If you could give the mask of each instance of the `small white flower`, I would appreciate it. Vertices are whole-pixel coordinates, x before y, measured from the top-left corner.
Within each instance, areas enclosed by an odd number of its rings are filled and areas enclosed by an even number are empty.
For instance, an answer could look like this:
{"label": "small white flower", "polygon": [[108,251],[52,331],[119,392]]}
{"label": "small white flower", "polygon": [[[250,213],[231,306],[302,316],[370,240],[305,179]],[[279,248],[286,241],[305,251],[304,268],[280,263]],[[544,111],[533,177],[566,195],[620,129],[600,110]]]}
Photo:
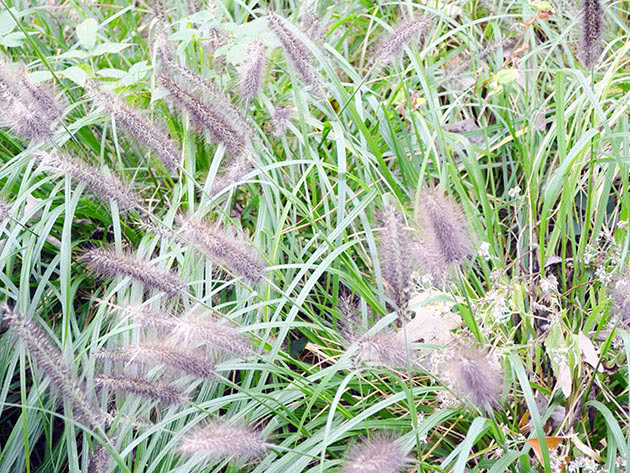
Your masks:
{"label": "small white flower", "polygon": [[546,278],[541,279],[540,284],[541,289],[545,295],[547,295],[553,292],[557,289],[558,282],[554,275],[551,274]]}
{"label": "small white flower", "polygon": [[521,192],[521,190],[519,186],[515,186],[508,191],[508,196],[513,199],[519,196]]}
{"label": "small white flower", "polygon": [[482,242],[479,248],[479,256],[485,259],[490,259],[490,244],[487,242]]}

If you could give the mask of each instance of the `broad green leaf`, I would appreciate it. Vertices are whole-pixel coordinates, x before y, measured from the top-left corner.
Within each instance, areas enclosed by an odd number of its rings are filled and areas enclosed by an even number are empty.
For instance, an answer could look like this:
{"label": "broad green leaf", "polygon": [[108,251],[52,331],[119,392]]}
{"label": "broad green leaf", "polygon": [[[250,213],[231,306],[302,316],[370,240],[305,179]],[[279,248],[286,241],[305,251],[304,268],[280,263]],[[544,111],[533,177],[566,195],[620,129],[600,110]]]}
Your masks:
{"label": "broad green leaf", "polygon": [[118,53],[130,46],[130,44],[109,42],[105,42],[96,46],[90,54],[94,56],[104,54],[109,54],[107,53],[113,54]]}
{"label": "broad green leaf", "polygon": [[87,80],[87,73],[81,68],[77,66],[73,66],[69,68],[62,71],[61,76],[65,78],[70,79],[78,85],[84,87]]}
{"label": "broad green leaf", "polygon": [[90,50],[95,47],[96,41],[96,35],[98,27],[97,21],[92,18],[88,18],[78,25],[76,29],[76,32],[79,43],[84,49]]}

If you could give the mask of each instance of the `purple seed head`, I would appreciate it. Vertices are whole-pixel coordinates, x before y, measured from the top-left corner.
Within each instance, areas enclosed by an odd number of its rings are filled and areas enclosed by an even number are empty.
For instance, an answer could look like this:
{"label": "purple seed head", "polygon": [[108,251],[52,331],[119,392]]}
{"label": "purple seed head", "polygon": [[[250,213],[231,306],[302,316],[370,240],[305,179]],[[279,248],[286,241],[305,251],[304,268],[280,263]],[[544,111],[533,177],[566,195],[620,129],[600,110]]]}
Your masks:
{"label": "purple seed head", "polygon": [[175,346],[162,343],[144,343],[128,346],[115,350],[103,351],[96,354],[96,358],[129,363],[138,363],[152,366],[161,365],[173,370],[185,373],[201,378],[208,378],[215,375],[214,363],[206,358],[192,351]]}
{"label": "purple seed head", "polygon": [[247,153],[237,158],[234,162],[229,164],[221,175],[216,177],[209,194],[213,196],[221,192],[229,187],[239,183],[242,179],[254,169],[250,156]]}
{"label": "purple seed head", "polygon": [[130,254],[125,253],[121,254],[110,248],[95,248],[85,252],[81,259],[96,273],[109,278],[113,278],[117,276],[125,276],[140,282],[146,287],[161,291],[172,297],[180,295],[184,292],[185,286],[184,282],[174,273],[164,270],[158,268],[153,265]]}
{"label": "purple seed head", "polygon": [[145,146],[155,153],[169,171],[175,170],[180,166],[181,158],[181,153],[178,146],[171,138],[165,128],[159,125],[154,121],[146,117],[140,112],[131,108],[115,95],[109,92],[93,87],[90,91],[90,95],[93,101],[101,106],[116,119],[116,123],[119,124],[141,144]]}
{"label": "purple seed head", "polygon": [[181,218],[179,232],[199,250],[230,271],[233,275],[238,276],[254,284],[259,283],[263,277],[266,265],[258,254],[245,239],[236,234],[233,230],[226,228],[217,223],[212,224],[193,218]]}
{"label": "purple seed head", "polygon": [[14,134],[28,141],[37,142],[51,137],[54,131],[54,126],[63,119],[63,109],[61,104],[57,99],[53,90],[42,84],[36,84],[29,78],[26,67],[22,64],[8,62],[0,57],[0,104],[3,110],[3,116],[0,120],[3,124],[9,127]]}
{"label": "purple seed head", "polygon": [[248,149],[248,130],[238,126],[240,124],[232,120],[227,110],[209,102],[182,88],[176,81],[165,75],[158,75],[158,81],[170,94],[172,101],[180,108],[186,111],[198,127],[208,132],[213,141],[224,145],[228,153],[235,157],[242,155]]}
{"label": "purple seed head", "polygon": [[4,201],[0,200],[0,223],[7,219],[11,216],[12,205]]}
{"label": "purple seed head", "polygon": [[166,405],[180,404],[188,400],[187,395],[181,390],[167,384],[161,383],[155,383],[143,378],[133,376],[121,375],[101,375],[94,378],[95,387],[99,389],[132,394],[156,401]]}
{"label": "purple seed head", "polygon": [[211,348],[239,356],[247,356],[253,351],[249,340],[238,332],[234,327],[212,316],[210,318],[194,314],[188,314],[184,317],[177,317],[172,314],[147,310],[139,308],[127,308],[126,310],[134,320],[145,328],[152,329],[169,336],[174,345],[189,346],[201,343]]}
{"label": "purple seed head", "polygon": [[322,86],[320,78],[313,68],[313,59],[312,55],[304,43],[292,32],[287,27],[284,19],[274,13],[268,14],[268,24],[282,45],[284,51],[297,72],[298,72],[306,84],[314,88],[318,94],[322,92]]}
{"label": "purple seed head", "polygon": [[275,108],[272,119],[272,132],[273,136],[278,137],[285,135],[289,124],[292,117],[294,113],[294,108],[290,106],[282,105]]}
{"label": "purple seed head", "polygon": [[372,438],[363,440],[352,448],[345,458],[345,464],[341,473],[400,473],[410,466],[412,460],[403,450],[398,440],[390,436],[376,434]]}
{"label": "purple seed head", "polygon": [[492,360],[488,354],[474,348],[467,347],[458,349],[448,361],[444,363],[440,370],[453,391],[478,408],[485,411],[490,411],[499,404],[503,386],[503,376],[500,367]]}
{"label": "purple seed head", "polygon": [[418,38],[420,46],[424,42],[424,38],[428,30],[429,23],[425,18],[421,18],[402,23],[391,32],[381,39],[375,49],[371,59],[372,64],[377,65],[386,65],[392,62],[395,58],[399,56],[405,45],[409,43],[413,38]]}
{"label": "purple seed head", "polygon": [[124,213],[133,209],[141,209],[140,197],[114,176],[109,176],[104,174],[97,168],[81,161],[75,159],[66,154],[54,152],[51,153],[43,152],[39,155],[44,166],[62,175],[68,175],[74,180],[85,184],[87,190],[103,203],[107,203],[111,200],[116,203],[120,211]]}
{"label": "purple seed head", "polygon": [[580,42],[578,54],[581,61],[584,66],[589,69],[593,68],[596,64],[602,51],[603,10],[599,0],[583,0],[582,13],[582,37]]}
{"label": "purple seed head", "polygon": [[418,255],[419,246],[418,239],[413,230],[406,225],[404,217],[394,205],[390,204],[379,216],[383,226],[382,237],[378,247],[379,257],[383,278],[386,284],[386,292],[400,309],[406,304],[408,298],[407,294],[412,275],[418,268],[420,263]]}
{"label": "purple seed head", "polygon": [[247,52],[247,58],[242,67],[239,84],[240,93],[242,98],[246,100],[251,100],[257,96],[261,88],[265,69],[267,63],[266,52],[266,47],[261,41],[256,41],[249,45]]}
{"label": "purple seed head", "polygon": [[241,461],[247,461],[258,457],[264,454],[267,448],[262,433],[245,425],[231,424],[218,419],[196,429],[182,437],[179,448],[182,453],[200,457],[205,460],[215,460],[235,458]]}
{"label": "purple seed head", "polygon": [[459,206],[443,194],[433,190],[426,190],[421,194],[416,215],[418,226],[424,237],[424,245],[433,261],[429,265],[434,268],[440,268],[444,271],[463,262],[474,254],[473,239],[469,231],[467,222]]}
{"label": "purple seed head", "polygon": [[50,380],[51,384],[72,407],[74,415],[83,423],[91,429],[95,429],[109,422],[109,416],[99,407],[88,398],[88,391],[86,385],[77,378],[72,370],[64,361],[60,350],[52,344],[48,336],[35,321],[27,319],[15,310],[6,305],[1,309],[4,313],[4,320],[16,336],[24,345],[31,357],[36,361],[37,365]]}

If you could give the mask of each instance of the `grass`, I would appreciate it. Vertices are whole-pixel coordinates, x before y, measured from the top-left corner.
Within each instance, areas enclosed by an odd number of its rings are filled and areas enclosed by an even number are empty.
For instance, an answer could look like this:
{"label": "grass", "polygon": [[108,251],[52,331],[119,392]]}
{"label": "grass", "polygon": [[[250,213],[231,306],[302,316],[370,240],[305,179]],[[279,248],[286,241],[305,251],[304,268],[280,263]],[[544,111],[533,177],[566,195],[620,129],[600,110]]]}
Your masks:
{"label": "grass", "polygon": [[[111,425],[83,426],[32,353],[6,329],[0,339],[0,472],[296,472],[355,471],[344,460],[355,446],[384,432],[412,462],[401,471],[433,472],[626,471],[630,444],[628,404],[629,333],[625,331],[626,314],[613,308],[615,280],[627,272],[630,235],[628,230],[630,133],[628,116],[630,5],[624,1],[604,5],[603,55],[590,71],[579,63],[580,6],[570,1],[552,3],[553,14],[535,2],[315,2],[140,2],[40,2],[3,0],[0,6],[0,49],[9,62],[24,62],[34,82],[54,86],[65,115],[52,136],[40,141],[20,139],[6,122],[0,130],[0,198],[11,204],[11,216],[0,222],[0,300],[42,327],[93,403],[115,417]],[[452,269],[447,280],[429,282],[420,271],[409,286],[409,311],[392,300],[382,245],[389,241],[378,212],[395,207],[413,227],[415,210],[425,205],[425,188],[438,188],[461,208],[473,237],[476,255]],[[215,315],[248,338],[254,348],[247,357],[218,356],[212,379],[172,373],[159,364],[123,365],[98,359],[101,351],[166,337],[144,327],[118,310],[133,304],[148,310]],[[217,194],[211,190],[233,158],[159,87],[155,39],[162,22],[177,62],[217,85],[251,124],[250,168]],[[199,252],[189,238],[173,237],[179,213],[215,221],[239,235],[266,265],[262,282],[254,283]],[[182,166],[172,172],[86,95],[88,83],[110,88],[125,102],[163,124],[182,151]],[[503,373],[503,394],[491,409],[473,405],[444,378],[440,362],[469,345],[489,355]],[[124,249],[163,270],[175,271],[187,284],[181,297],[169,297],[127,277],[100,278],[86,267],[81,256],[96,245]],[[183,437],[216,418],[261,431],[267,450],[252,460],[184,455],[179,449]],[[96,200],[87,185],[42,168],[38,152],[62,151],[118,178],[140,195],[145,210],[122,212],[114,200]],[[132,394],[95,391],[94,378],[103,372],[135,374],[170,382],[188,394],[190,401],[170,407]],[[430,21],[422,44],[413,39],[387,66],[370,63],[378,44],[412,13]],[[238,98],[239,73],[249,44],[259,38],[267,46],[263,90],[251,101]],[[265,20],[270,11],[284,16],[286,27],[321,80],[322,93],[307,85]],[[401,344],[407,362],[397,367],[366,354],[371,342],[412,332],[410,318],[425,316],[420,337]],[[425,327],[451,311],[459,327],[441,332],[447,342],[432,340]],[[285,135],[272,135],[274,108],[289,105],[294,113]],[[102,446],[111,458],[105,470],[87,466]],[[343,338],[354,317],[359,322],[356,338]],[[342,302],[350,297],[356,307],[349,312]],[[410,264],[416,255],[403,255],[400,265]],[[427,299],[425,305],[412,305],[414,296]]]}

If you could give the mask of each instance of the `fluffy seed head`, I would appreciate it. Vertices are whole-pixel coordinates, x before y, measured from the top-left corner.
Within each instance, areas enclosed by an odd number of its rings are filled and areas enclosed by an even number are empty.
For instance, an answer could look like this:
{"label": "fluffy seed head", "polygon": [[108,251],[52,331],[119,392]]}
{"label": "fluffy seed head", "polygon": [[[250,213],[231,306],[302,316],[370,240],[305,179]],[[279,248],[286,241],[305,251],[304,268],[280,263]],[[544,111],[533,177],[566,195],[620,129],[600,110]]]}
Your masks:
{"label": "fluffy seed head", "polygon": [[181,218],[179,232],[199,250],[226,268],[233,274],[255,284],[261,282],[265,269],[265,263],[247,241],[238,235],[231,229],[226,229],[218,223],[212,224],[193,218]]}
{"label": "fluffy seed head", "polygon": [[111,200],[117,203],[119,210],[123,212],[141,208],[139,196],[126,186],[117,178],[113,176],[108,176],[104,174],[97,168],[75,159],[66,154],[54,152],[52,153],[41,152],[40,157],[44,166],[61,175],[68,175],[74,180],[85,184],[87,190],[103,203],[107,203]]}
{"label": "fluffy seed head", "polygon": [[162,68],[165,72],[163,75],[167,76],[178,86],[206,104],[220,110],[224,116],[227,122],[231,123],[245,137],[250,137],[253,133],[247,119],[233,106],[231,99],[220,92],[214,83],[188,68],[181,65],[176,61],[174,53],[165,35],[160,35],[157,39],[157,54],[161,62]]}
{"label": "fluffy seed head", "polygon": [[579,57],[582,63],[586,68],[591,69],[597,62],[602,51],[602,41],[603,11],[599,0],[583,0],[582,15],[582,36],[579,48]]}
{"label": "fluffy seed head", "polygon": [[224,145],[228,153],[235,157],[239,156],[245,152],[248,144],[247,139],[248,130],[244,130],[238,127],[238,123],[231,121],[229,116],[224,109],[212,104],[208,103],[203,99],[183,89],[172,79],[164,75],[159,75],[158,80],[162,86],[166,88],[170,94],[173,101],[176,105],[187,112],[198,127],[207,131],[213,141]]}
{"label": "fluffy seed head", "polygon": [[412,461],[405,453],[397,440],[393,438],[383,435],[377,435],[372,438],[364,440],[352,448],[345,458],[345,464],[341,473],[399,473],[409,466]]}
{"label": "fluffy seed head", "polygon": [[282,105],[275,108],[272,119],[272,132],[273,136],[278,137],[285,135],[287,130],[294,111],[293,107],[284,105]]}
{"label": "fluffy seed head", "polygon": [[488,354],[474,348],[460,348],[441,368],[444,377],[452,389],[463,398],[481,410],[490,411],[499,404],[503,386],[503,377],[500,367],[495,364]]}
{"label": "fluffy seed head", "polygon": [[268,14],[268,24],[282,45],[283,49],[293,66],[300,75],[306,84],[314,88],[318,93],[322,90],[321,82],[319,77],[313,68],[313,59],[311,53],[303,42],[292,32],[286,27],[282,18],[274,13]]}
{"label": "fluffy seed head", "polygon": [[233,184],[239,183],[244,177],[252,171],[254,167],[250,157],[249,157],[247,153],[235,159],[236,160],[226,167],[225,171],[221,175],[216,177],[209,194],[214,196]]}
{"label": "fluffy seed head", "polygon": [[420,197],[420,204],[416,213],[417,222],[425,240],[425,245],[429,252],[435,259],[434,267],[440,267],[444,270],[459,264],[474,254],[473,241],[466,220],[460,208],[446,196],[434,190],[425,190]]}
{"label": "fluffy seed head", "polygon": [[189,399],[184,392],[172,386],[162,383],[155,383],[140,377],[129,376],[101,375],[94,378],[95,387],[120,392],[129,393],[137,395],[160,402],[166,405],[179,404]]}
{"label": "fluffy seed head", "polygon": [[413,39],[418,37],[420,45],[422,44],[430,23],[423,18],[413,20],[401,23],[395,30],[385,36],[376,47],[371,60],[374,65],[386,65],[396,58],[402,51],[403,47]]}
{"label": "fluffy seed head", "polygon": [[247,54],[247,58],[242,67],[239,85],[240,94],[243,99],[250,100],[257,96],[260,90],[263,80],[264,71],[267,63],[266,52],[266,47],[261,41],[255,41],[248,47]]}
{"label": "fluffy seed head", "polygon": [[107,450],[107,449],[100,445],[93,453],[90,457],[89,462],[88,473],[106,473],[108,469],[111,460],[111,456]]}
{"label": "fluffy seed head", "polygon": [[144,343],[142,344],[131,345],[120,349],[100,352],[96,356],[102,359],[109,359],[114,361],[131,362],[153,365],[163,365],[169,368],[185,373],[202,378],[208,378],[215,374],[213,362],[191,351],[185,350],[171,345],[154,343]]}
{"label": "fluffy seed head", "polygon": [[0,104],[3,110],[3,115],[0,122],[3,126],[8,126],[18,136],[26,140],[36,142],[52,136],[54,127],[63,117],[62,106],[57,100],[53,91],[43,84],[36,84],[30,80],[26,68],[23,64],[11,63],[0,57]]}
{"label": "fluffy seed head", "polygon": [[179,295],[184,291],[185,285],[177,275],[171,272],[160,269],[130,254],[119,254],[114,249],[108,248],[95,248],[85,252],[82,259],[93,271],[101,275],[109,278],[113,278],[117,276],[125,276],[143,283],[147,287],[164,292],[172,297]]}
{"label": "fluffy seed head", "polygon": [[627,322],[630,318],[630,275],[626,274],[615,281],[612,290],[612,309],[613,313],[620,317],[622,321]]}
{"label": "fluffy seed head", "polygon": [[165,129],[152,120],[144,116],[138,111],[131,108],[115,95],[109,92],[92,87],[90,91],[90,95],[93,101],[101,106],[115,117],[117,124],[121,125],[141,144],[149,148],[162,162],[169,171],[173,171],[179,167],[181,159],[181,153],[176,144],[170,137]]}
{"label": "fluffy seed head", "polygon": [[239,356],[245,356],[251,353],[252,349],[249,340],[238,332],[235,328],[224,322],[214,319],[209,320],[199,315],[188,315],[182,319],[171,314],[140,309],[131,308],[127,310],[135,321],[147,328],[156,330],[161,333],[169,334],[174,345],[189,346],[194,343],[200,342],[216,349]]}
{"label": "fluffy seed head", "polygon": [[405,341],[399,337],[394,333],[385,331],[359,339],[356,354],[357,359],[362,361],[375,363],[390,368],[405,368],[409,365],[413,366],[418,365],[419,361],[414,351],[407,347]]}
{"label": "fluffy seed head", "polygon": [[201,457],[206,460],[217,460],[229,458],[235,458],[241,461],[251,460],[265,453],[266,447],[262,433],[247,426],[241,425],[232,425],[220,420],[215,420],[182,437],[179,448],[180,452]]}
{"label": "fluffy seed head", "polygon": [[74,415],[83,423],[92,429],[102,426],[110,421],[109,416],[96,405],[88,399],[86,385],[75,376],[72,370],[64,361],[58,348],[53,345],[46,334],[37,323],[26,318],[15,310],[6,305],[1,308],[4,313],[4,319],[17,337],[24,345],[26,349],[42,371],[50,380],[51,384],[72,407]]}
{"label": "fluffy seed head", "polygon": [[413,230],[407,226],[403,216],[394,205],[390,205],[379,215],[383,226],[382,237],[378,247],[379,256],[382,272],[382,276],[386,283],[386,292],[398,307],[403,307],[407,301],[407,290],[413,274],[420,264],[418,239]]}
{"label": "fluffy seed head", "polygon": [[0,223],[9,218],[11,214],[12,205],[6,202],[0,200]]}

